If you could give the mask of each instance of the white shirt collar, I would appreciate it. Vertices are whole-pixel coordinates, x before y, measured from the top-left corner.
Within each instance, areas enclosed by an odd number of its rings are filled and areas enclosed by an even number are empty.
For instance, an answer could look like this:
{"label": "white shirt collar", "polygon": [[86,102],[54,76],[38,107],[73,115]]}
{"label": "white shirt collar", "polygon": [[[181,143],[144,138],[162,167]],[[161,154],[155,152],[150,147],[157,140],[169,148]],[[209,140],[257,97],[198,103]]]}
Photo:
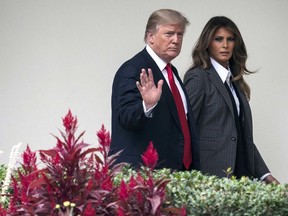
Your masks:
{"label": "white shirt collar", "polygon": [[232,77],[232,74],[230,70],[229,65],[228,66],[228,70],[212,58],[210,56],[211,62],[212,64],[218,74],[223,82],[224,83],[229,76],[230,74]]}
{"label": "white shirt collar", "polygon": [[[170,83],[169,82],[167,70],[165,68],[167,64],[167,62],[163,61],[152,49],[147,43],[146,48],[146,49],[148,53],[152,58],[155,62],[162,73],[165,79],[168,86],[170,87]],[[187,102],[184,91],[183,90],[180,83],[179,82],[177,78],[175,78],[175,74],[173,73],[175,83],[178,89],[182,99],[186,115],[188,110],[187,106]]]}
{"label": "white shirt collar", "polygon": [[161,72],[162,71],[165,69],[165,68],[167,64],[165,61],[164,61],[153,51],[151,47],[147,44],[146,47],[146,49],[149,54],[155,62],[159,68]]}

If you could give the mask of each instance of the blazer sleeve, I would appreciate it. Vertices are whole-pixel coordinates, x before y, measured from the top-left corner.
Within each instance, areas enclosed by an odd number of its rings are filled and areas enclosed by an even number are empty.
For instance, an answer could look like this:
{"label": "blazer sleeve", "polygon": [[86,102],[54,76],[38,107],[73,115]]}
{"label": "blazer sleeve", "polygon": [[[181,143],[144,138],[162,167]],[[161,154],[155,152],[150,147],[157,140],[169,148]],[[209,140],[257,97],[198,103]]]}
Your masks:
{"label": "blazer sleeve", "polygon": [[255,147],[254,155],[255,159],[255,176],[259,178],[259,179],[264,175],[268,173],[270,173],[270,172],[262,157],[259,152],[256,146]]}
{"label": "blazer sleeve", "polygon": [[144,113],[142,102],[142,98],[136,85],[136,81],[140,80],[139,79],[140,73],[137,68],[130,64],[124,64],[118,71],[115,77],[113,87],[113,99],[114,106],[116,110],[117,119],[124,128],[128,130],[136,130],[142,127],[147,119]]}
{"label": "blazer sleeve", "polygon": [[270,172],[265,162],[257,148],[254,142],[253,135],[253,124],[251,108],[250,107],[249,102],[244,94],[240,92],[241,101],[242,101],[244,108],[244,118],[245,122],[243,130],[244,132],[244,137],[245,137],[248,150],[248,153],[249,157],[247,159],[250,164],[250,169],[251,167],[253,171],[253,175],[258,178],[260,178],[264,175]]}

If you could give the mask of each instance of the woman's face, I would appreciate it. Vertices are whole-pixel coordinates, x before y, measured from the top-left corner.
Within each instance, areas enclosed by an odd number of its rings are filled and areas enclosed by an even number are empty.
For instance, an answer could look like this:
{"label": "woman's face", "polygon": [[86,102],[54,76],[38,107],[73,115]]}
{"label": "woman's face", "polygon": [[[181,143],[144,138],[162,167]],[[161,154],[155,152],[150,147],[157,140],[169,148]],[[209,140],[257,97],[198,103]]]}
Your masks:
{"label": "woman's face", "polygon": [[228,62],[231,57],[232,57],[233,51],[235,44],[235,37],[233,33],[229,30],[224,27],[220,27],[215,33],[213,36],[208,49],[209,55],[216,61],[224,67],[227,68]]}

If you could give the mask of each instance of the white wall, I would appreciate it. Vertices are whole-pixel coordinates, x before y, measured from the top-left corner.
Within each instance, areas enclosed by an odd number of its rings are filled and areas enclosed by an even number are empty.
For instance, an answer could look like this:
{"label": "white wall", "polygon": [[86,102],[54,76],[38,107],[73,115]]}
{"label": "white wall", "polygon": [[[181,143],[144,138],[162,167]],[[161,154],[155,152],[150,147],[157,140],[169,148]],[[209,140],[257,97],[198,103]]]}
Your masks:
{"label": "white wall", "polygon": [[214,15],[226,15],[235,21],[243,35],[249,53],[248,66],[252,70],[259,69],[259,73],[246,77],[252,88],[252,96],[251,105],[254,117],[254,128],[255,142],[272,172],[282,182],[288,182],[287,163],[288,165],[287,148],[288,132],[287,128],[288,116],[286,111],[288,103],[286,93],[288,89],[286,82],[288,63],[288,41],[287,14],[288,1],[284,0],[219,0],[215,1],[203,0],[199,1],[193,0],[147,0],[143,1],[129,0],[76,0],[0,0],[0,139],[0,150],[6,152],[1,155],[0,163],[7,163],[11,147],[21,141],[25,146],[29,144],[32,150],[47,149],[54,146],[55,140],[50,133],[58,135],[58,130],[63,128],[61,119],[70,108],[79,119],[79,133],[86,129],[85,142],[97,144],[96,132],[103,123],[110,131],[110,100],[112,80],[117,69],[123,61],[129,58],[144,47],[143,35],[147,19],[153,10],[164,8],[172,8],[183,12],[191,22],[184,38],[182,53],[174,62],[182,76],[191,63],[191,50],[204,25]]}

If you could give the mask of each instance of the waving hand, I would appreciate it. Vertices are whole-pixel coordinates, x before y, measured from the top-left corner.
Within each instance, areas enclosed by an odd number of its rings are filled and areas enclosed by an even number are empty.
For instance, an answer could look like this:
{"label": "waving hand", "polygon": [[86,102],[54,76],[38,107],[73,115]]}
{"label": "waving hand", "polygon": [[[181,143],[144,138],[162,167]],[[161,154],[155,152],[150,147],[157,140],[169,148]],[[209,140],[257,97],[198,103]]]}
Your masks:
{"label": "waving hand", "polygon": [[142,69],[141,72],[140,77],[140,81],[138,81],[137,80],[136,85],[141,95],[147,109],[148,109],[154,106],[160,99],[162,92],[163,80],[159,80],[157,86],[155,85],[153,76],[152,71],[149,67],[148,71],[148,75],[145,69]]}

